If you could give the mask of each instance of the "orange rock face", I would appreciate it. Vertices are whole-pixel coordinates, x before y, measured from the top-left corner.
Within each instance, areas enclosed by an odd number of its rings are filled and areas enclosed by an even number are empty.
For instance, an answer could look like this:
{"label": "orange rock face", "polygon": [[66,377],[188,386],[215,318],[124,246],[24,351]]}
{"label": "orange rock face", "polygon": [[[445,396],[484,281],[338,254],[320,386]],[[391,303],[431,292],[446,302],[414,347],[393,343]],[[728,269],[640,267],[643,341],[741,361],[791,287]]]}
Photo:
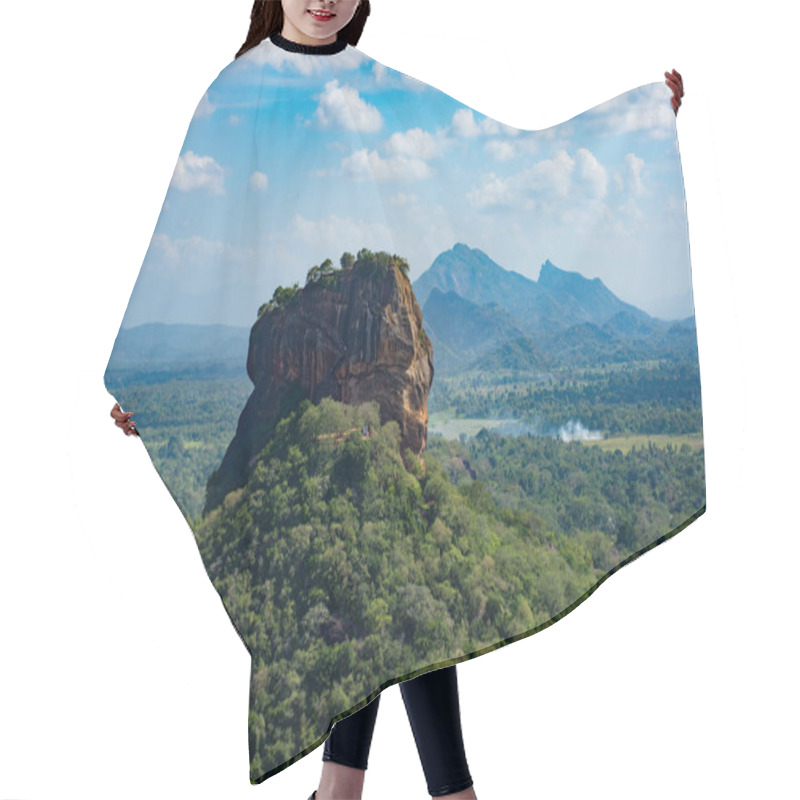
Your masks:
{"label": "orange rock face", "polygon": [[303,397],[316,403],[326,396],[353,406],[373,399],[379,403],[381,424],[393,419],[400,425],[402,446],[420,455],[425,448],[428,422],[427,400],[433,377],[433,347],[422,327],[422,313],[406,273],[396,264],[356,264],[351,268],[335,272],[326,279],[310,283],[281,305],[264,311],[251,330],[246,370],[255,386],[241,414],[237,430],[220,467],[209,485],[206,512],[219,503],[226,492],[245,483],[250,467],[267,440],[276,422]]}

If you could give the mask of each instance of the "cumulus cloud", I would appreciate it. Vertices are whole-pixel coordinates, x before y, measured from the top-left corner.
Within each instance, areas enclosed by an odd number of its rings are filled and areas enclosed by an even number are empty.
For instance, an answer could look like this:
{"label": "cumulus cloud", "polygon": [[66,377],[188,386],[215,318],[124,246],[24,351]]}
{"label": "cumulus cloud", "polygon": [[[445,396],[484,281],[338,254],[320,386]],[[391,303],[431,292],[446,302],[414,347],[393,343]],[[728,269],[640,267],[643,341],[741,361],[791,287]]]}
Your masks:
{"label": "cumulus cloud", "polygon": [[378,109],[361,98],[357,90],[349,85],[340,85],[338,79],[333,79],[325,84],[324,90],[318,98],[319,103],[315,112],[315,116],[320,127],[338,126],[347,130],[354,130],[364,132],[374,132],[380,130],[383,124],[383,117]]}
{"label": "cumulus cloud", "polygon": [[507,141],[494,139],[487,142],[485,146],[486,151],[498,161],[504,161],[513,158],[516,154],[516,150],[513,144]]}
{"label": "cumulus cloud", "polygon": [[363,148],[342,159],[342,169],[346,175],[358,179],[373,179],[381,181],[410,181],[423,179],[431,176],[431,170],[427,163],[421,159],[398,154],[385,159],[376,151]]}
{"label": "cumulus cloud", "polygon": [[493,206],[523,206],[535,199],[545,200],[573,198],[578,202],[604,198],[607,191],[608,176],[604,167],[590,151],[580,147],[572,158],[563,148],[559,150],[550,158],[540,160],[526,169],[506,177],[490,173],[483,176],[481,184],[467,193],[467,199],[475,208],[485,208]]}
{"label": "cumulus cloud", "polygon": [[471,108],[465,107],[454,112],[451,122],[451,127],[456,136],[467,138],[472,138],[480,135],[495,136],[502,134],[512,137],[519,135],[521,130],[507,125],[487,116],[481,117],[480,121],[476,121],[475,116]]}
{"label": "cumulus cloud", "polygon": [[671,93],[666,84],[659,82],[640,87],[637,91],[627,92],[601,104],[587,113],[587,123],[591,129],[615,135],[641,131],[656,139],[666,138],[673,135],[675,116],[669,101]]}
{"label": "cumulus cloud", "polygon": [[535,163],[528,169],[519,174],[515,181],[523,191],[542,196],[566,197],[569,191],[573,172],[575,168],[575,160],[569,156],[565,150],[560,149],[550,158],[541,160]]}
{"label": "cumulus cloud", "polygon": [[385,151],[391,155],[400,155],[427,160],[442,154],[443,146],[441,139],[418,127],[402,132],[394,132],[384,144]]}
{"label": "cumulus cloud", "polygon": [[483,208],[495,206],[514,206],[518,189],[513,180],[500,177],[492,173],[484,175],[480,186],[467,192],[467,200],[476,208]]}
{"label": "cumulus cloud", "polygon": [[480,126],[476,123],[472,109],[464,108],[456,111],[453,116],[452,121],[452,128],[456,135],[467,138],[471,138],[480,135],[481,131]]}
{"label": "cumulus cloud", "polygon": [[268,187],[268,178],[266,174],[259,171],[254,171],[249,178],[249,185],[251,189],[259,191],[265,191]]}
{"label": "cumulus cloud", "polygon": [[644,166],[644,160],[636,156],[632,153],[628,153],[625,157],[626,171],[628,182],[628,187],[631,194],[639,196],[645,193],[645,189],[642,179],[642,170]]}
{"label": "cumulus cloud", "polygon": [[376,85],[385,85],[388,80],[389,71],[387,67],[380,63],[376,62],[372,68],[373,75]]}
{"label": "cumulus cloud", "polygon": [[647,194],[647,189],[644,182],[642,174],[645,166],[644,160],[629,152],[624,158],[622,169],[614,172],[613,178],[616,188],[621,192],[626,192],[632,196],[642,196]]}
{"label": "cumulus cloud", "polygon": [[484,150],[497,161],[506,161],[516,158],[535,154],[540,149],[540,144],[535,134],[519,129],[502,126],[506,129],[504,133],[512,130],[517,133],[502,138],[498,137],[487,139],[484,144]]}
{"label": "cumulus cloud", "polygon": [[428,88],[427,84],[400,71],[389,68],[382,64],[376,62],[372,69],[373,78],[376,86],[383,88],[398,88],[409,89],[413,91],[423,91]]}
{"label": "cumulus cloud", "polygon": [[606,170],[593,154],[587,148],[579,148],[575,154],[574,184],[579,192],[596,199],[603,199],[607,193],[608,175]]}
{"label": "cumulus cloud", "polygon": [[211,102],[208,95],[206,91],[198,104],[194,113],[193,118],[207,117],[213,114],[216,108]]}
{"label": "cumulus cloud", "polygon": [[214,194],[224,194],[224,169],[210,156],[201,156],[189,150],[179,157],[170,185],[182,191],[207,190]]}

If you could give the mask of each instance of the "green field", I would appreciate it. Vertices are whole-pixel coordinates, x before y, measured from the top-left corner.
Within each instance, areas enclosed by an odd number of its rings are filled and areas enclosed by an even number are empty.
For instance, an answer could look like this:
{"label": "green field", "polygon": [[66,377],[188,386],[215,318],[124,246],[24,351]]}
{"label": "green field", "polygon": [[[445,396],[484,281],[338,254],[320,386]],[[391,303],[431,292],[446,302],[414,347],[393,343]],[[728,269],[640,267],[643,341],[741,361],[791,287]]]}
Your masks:
{"label": "green field", "polygon": [[662,434],[618,436],[597,440],[587,440],[581,443],[588,445],[595,446],[605,451],[613,452],[618,449],[625,455],[633,448],[646,447],[650,444],[665,450],[669,444],[675,449],[679,449],[685,444],[697,452],[703,450],[704,444],[702,435],[697,433],[689,433],[680,435]]}

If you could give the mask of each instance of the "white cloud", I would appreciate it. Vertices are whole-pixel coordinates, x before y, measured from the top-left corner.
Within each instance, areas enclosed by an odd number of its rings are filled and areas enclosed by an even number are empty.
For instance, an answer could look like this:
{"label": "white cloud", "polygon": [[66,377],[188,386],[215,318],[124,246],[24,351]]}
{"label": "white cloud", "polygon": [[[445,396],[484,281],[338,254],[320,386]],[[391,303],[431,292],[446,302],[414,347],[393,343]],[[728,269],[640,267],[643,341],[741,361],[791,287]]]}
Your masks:
{"label": "white cloud", "polygon": [[490,135],[494,136],[499,134],[501,129],[505,129],[509,128],[493,118],[484,115],[478,125],[481,131],[486,135]]}
{"label": "white cloud", "polygon": [[505,177],[490,173],[483,176],[481,184],[467,193],[467,198],[474,207],[483,208],[494,206],[529,207],[532,200],[572,200],[576,205],[606,197],[608,176],[604,167],[587,148],[579,148],[573,158],[563,149],[558,150],[553,157],[540,160],[524,170]]}
{"label": "white cloud", "polygon": [[613,175],[614,184],[618,191],[623,192],[627,192],[632,196],[642,196],[648,194],[647,188],[643,179],[643,172],[645,165],[644,160],[631,153],[627,153],[624,159],[622,171],[615,171]]}
{"label": "white cloud", "polygon": [[497,161],[507,161],[514,158],[531,155],[537,152],[540,146],[537,137],[529,132],[518,129],[509,129],[517,131],[516,135],[509,138],[493,138],[486,141],[483,148]]}
{"label": "white cloud", "polygon": [[579,148],[576,153],[575,160],[574,184],[579,192],[585,196],[601,199],[606,196],[607,190],[608,176],[606,170],[593,154],[587,148]]}
{"label": "white cloud", "polygon": [[334,125],[350,130],[365,132],[374,132],[380,130],[383,124],[383,118],[378,109],[362,99],[356,89],[347,85],[340,85],[338,79],[333,79],[325,84],[324,90],[319,97],[319,104],[314,114],[320,127],[328,127]]}
{"label": "white cloud", "polygon": [[575,162],[564,149],[559,149],[552,158],[542,160],[535,163],[528,169],[521,173],[519,182],[522,189],[528,192],[547,197],[566,197],[570,189],[572,174],[575,167]]}
{"label": "white cloud", "polygon": [[258,171],[252,173],[249,179],[249,185],[252,190],[263,191],[268,188],[268,177],[265,173]]}
{"label": "white cloud", "polygon": [[554,143],[560,141],[565,146],[575,133],[575,123],[571,121],[567,121],[536,131],[532,131],[541,139],[546,140]]}
{"label": "white cloud", "polygon": [[198,104],[194,113],[193,118],[197,118],[211,116],[214,112],[216,108],[210,101],[206,91]]}
{"label": "white cloud", "polygon": [[418,127],[402,132],[394,132],[384,144],[385,151],[391,155],[402,155],[427,160],[442,154],[443,144],[441,138],[434,136]]}
{"label": "white cloud", "polygon": [[473,111],[468,106],[454,112],[451,122],[451,127],[457,136],[468,138],[472,138],[480,135],[495,136],[502,134],[512,137],[518,136],[521,130],[500,122],[488,116],[483,116],[477,123]]}
{"label": "white cloud", "polygon": [[469,191],[466,196],[470,203],[477,208],[482,208],[494,206],[511,206],[515,204],[515,198],[518,191],[512,180],[499,177],[492,172],[483,176],[481,186]]}
{"label": "white cloud", "polygon": [[485,147],[486,151],[490,153],[497,161],[504,161],[513,158],[516,154],[516,150],[514,146],[511,142],[493,139],[486,142]]}
{"label": "white cloud", "polygon": [[373,78],[376,86],[383,88],[397,88],[408,89],[414,91],[423,91],[428,88],[428,84],[402,72],[388,67],[380,63],[376,62],[372,68]]}
{"label": "white cloud", "polygon": [[647,132],[653,138],[662,139],[674,135],[675,116],[669,101],[672,93],[664,83],[653,83],[622,94],[586,112],[588,123],[593,129],[615,135],[639,131]]}
{"label": "white cloud", "polygon": [[224,169],[210,156],[201,156],[189,150],[179,157],[170,185],[182,191],[190,191],[198,189],[205,189],[210,191],[214,194],[224,194]]}
{"label": "white cloud", "polygon": [[478,136],[481,132],[481,129],[475,120],[472,110],[467,108],[456,110],[453,116],[452,121],[452,127],[456,135],[467,138]]}
{"label": "white cloud", "polygon": [[380,86],[385,84],[388,80],[389,71],[387,67],[380,63],[376,62],[374,65],[372,70],[375,83]]}
{"label": "white cloud", "polygon": [[363,148],[342,159],[342,169],[346,175],[359,179],[373,179],[381,181],[389,181],[393,180],[410,181],[428,178],[432,173],[430,168],[426,162],[420,159],[403,155],[397,155],[385,158],[375,151]]}
{"label": "white cloud", "polygon": [[628,182],[628,188],[631,194],[638,196],[645,194],[645,188],[642,179],[642,171],[645,161],[632,153],[628,153],[625,157],[626,171]]}

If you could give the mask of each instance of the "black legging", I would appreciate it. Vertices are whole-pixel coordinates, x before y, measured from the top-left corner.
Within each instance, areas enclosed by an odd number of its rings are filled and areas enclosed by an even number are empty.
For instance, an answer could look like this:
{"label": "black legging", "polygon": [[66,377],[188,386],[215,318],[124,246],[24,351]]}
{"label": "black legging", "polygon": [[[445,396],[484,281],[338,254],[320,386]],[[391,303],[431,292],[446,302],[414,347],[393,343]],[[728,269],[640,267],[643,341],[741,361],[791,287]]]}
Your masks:
{"label": "black legging", "polygon": [[[430,671],[408,681],[401,682],[400,687],[427,783],[429,794],[434,797],[461,791],[473,785],[466,758],[461,728],[456,666],[451,666]],[[323,761],[331,761],[359,769],[366,770],[379,703],[380,694],[365,707],[334,724],[332,731],[324,746]]]}

